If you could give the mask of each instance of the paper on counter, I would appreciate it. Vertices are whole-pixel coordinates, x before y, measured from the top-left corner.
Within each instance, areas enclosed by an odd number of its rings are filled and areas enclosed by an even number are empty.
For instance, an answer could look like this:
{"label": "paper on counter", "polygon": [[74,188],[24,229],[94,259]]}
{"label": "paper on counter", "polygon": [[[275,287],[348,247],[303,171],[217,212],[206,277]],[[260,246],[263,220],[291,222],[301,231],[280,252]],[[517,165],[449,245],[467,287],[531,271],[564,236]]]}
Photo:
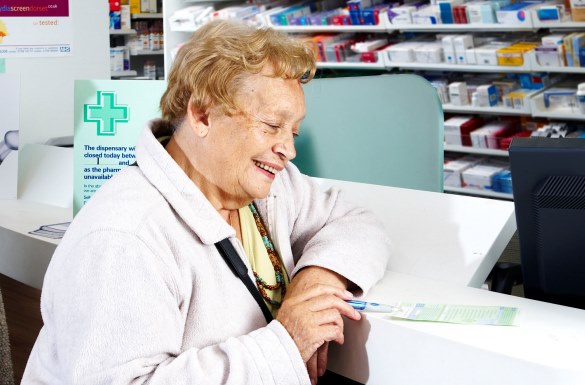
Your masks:
{"label": "paper on counter", "polygon": [[436,322],[475,325],[483,325],[512,326],[518,311],[516,307],[493,306],[455,305],[439,304],[409,303],[401,303],[397,306],[398,310],[389,313],[389,317],[415,321]]}

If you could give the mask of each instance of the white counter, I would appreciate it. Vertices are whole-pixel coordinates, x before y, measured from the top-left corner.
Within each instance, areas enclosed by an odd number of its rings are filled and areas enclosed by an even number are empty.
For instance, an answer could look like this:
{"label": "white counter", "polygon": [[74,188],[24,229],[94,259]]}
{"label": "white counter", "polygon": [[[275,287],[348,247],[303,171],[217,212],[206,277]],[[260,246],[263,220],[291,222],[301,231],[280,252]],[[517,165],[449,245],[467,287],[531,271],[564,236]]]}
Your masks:
{"label": "white counter", "polygon": [[39,226],[70,221],[72,216],[72,209],[47,205],[23,200],[0,200],[0,273],[36,288],[40,289],[49,262],[59,240],[32,235],[28,232],[36,230]]}
{"label": "white counter", "polygon": [[[384,224],[393,243],[394,249],[389,265],[389,270],[464,286],[480,287],[516,230],[513,204],[509,202],[357,183],[320,179],[323,186],[336,185],[342,188],[347,199],[373,210]],[[27,234],[42,225],[71,221],[71,210],[22,200],[14,201],[7,200],[0,203],[0,272],[22,282],[37,288],[42,287],[43,276],[58,241]]]}
{"label": "white counter", "polygon": [[345,343],[342,347],[330,345],[329,369],[361,383],[374,385],[407,384],[491,385],[495,384],[558,385],[585,384],[585,368],[583,357],[585,342],[585,311],[492,292],[484,290],[447,284],[398,273],[387,272],[386,276],[367,296],[368,300],[391,304],[401,301],[427,303],[480,305],[493,306],[498,305],[519,307],[516,326],[461,325],[455,324],[420,322],[392,319],[380,314],[369,313],[359,322],[345,321]]}
{"label": "white counter", "polygon": [[394,245],[393,253],[389,262],[388,270],[444,282],[479,288],[485,281],[489,273],[512,237],[516,228],[513,202],[391,187],[321,179],[323,186],[337,185],[344,191],[346,198],[373,211],[382,221]]}

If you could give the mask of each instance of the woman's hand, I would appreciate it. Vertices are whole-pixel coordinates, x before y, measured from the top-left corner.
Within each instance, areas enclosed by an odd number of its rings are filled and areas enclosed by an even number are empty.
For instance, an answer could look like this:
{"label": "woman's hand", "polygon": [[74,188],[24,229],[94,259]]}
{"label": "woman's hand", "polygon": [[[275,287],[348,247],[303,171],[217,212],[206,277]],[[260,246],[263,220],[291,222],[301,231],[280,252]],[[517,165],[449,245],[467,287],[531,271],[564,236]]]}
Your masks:
{"label": "woman's hand", "polygon": [[288,293],[278,312],[277,319],[289,333],[300,351],[302,359],[306,363],[325,342],[332,341],[342,344],[344,340],[343,331],[343,322],[341,314],[355,320],[360,320],[360,314],[344,301],[354,297],[351,293],[339,287],[321,284],[313,284],[301,292],[297,291]]}
{"label": "woman's hand", "polygon": [[309,376],[312,384],[316,384],[319,377],[321,377],[325,374],[327,366],[327,358],[329,342],[325,342],[324,344],[320,346],[315,354],[307,361],[306,365]]}

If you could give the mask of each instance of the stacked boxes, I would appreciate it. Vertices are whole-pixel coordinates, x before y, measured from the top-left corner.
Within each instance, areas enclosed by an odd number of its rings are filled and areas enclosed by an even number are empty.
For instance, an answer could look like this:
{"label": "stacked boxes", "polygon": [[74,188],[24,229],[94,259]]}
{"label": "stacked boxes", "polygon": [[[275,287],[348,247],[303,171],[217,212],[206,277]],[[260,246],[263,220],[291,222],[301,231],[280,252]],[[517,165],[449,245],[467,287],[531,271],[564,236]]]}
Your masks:
{"label": "stacked boxes", "polygon": [[499,141],[503,138],[512,135],[515,131],[514,126],[509,122],[500,121],[502,122],[491,122],[480,128],[475,130],[470,133],[472,147],[482,148],[497,149],[499,148]]}
{"label": "stacked boxes", "polygon": [[455,145],[470,146],[472,145],[470,133],[483,125],[483,121],[480,117],[466,116],[457,116],[451,118],[444,122],[444,127],[445,143]]}
{"label": "stacked boxes", "polygon": [[465,171],[481,162],[484,158],[473,156],[466,156],[455,160],[447,161],[444,165],[444,186],[455,187],[465,187],[462,176]]}

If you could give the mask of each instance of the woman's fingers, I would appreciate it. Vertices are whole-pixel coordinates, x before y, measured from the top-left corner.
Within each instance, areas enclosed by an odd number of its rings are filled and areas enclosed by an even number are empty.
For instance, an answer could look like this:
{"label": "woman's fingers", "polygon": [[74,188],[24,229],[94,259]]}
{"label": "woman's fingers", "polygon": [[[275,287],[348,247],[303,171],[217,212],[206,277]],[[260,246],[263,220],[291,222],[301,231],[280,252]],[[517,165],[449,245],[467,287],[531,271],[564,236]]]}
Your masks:
{"label": "woman's fingers", "polygon": [[317,381],[318,377],[318,357],[317,353],[314,353],[309,359],[306,364],[307,369],[309,376],[312,385],[315,385]]}
{"label": "woman's fingers", "polygon": [[353,299],[353,294],[347,290],[337,287],[329,285],[319,284],[314,284],[301,291],[289,291],[287,294],[287,299],[296,301],[300,302],[305,301],[311,298],[326,294],[334,295],[343,300],[349,300]]}
{"label": "woman's fingers", "polygon": [[348,317],[355,320],[359,320],[361,317],[360,313],[345,301],[335,296],[326,294],[313,298],[308,301],[310,305],[309,310],[313,312],[319,312],[328,309],[336,309],[340,314]]}
{"label": "woman's fingers", "polygon": [[[298,348],[307,366],[311,376],[317,376],[326,369],[326,352],[320,356],[315,352],[324,344],[330,341],[334,341],[340,344],[344,343],[342,315],[358,321],[362,316],[344,300],[354,297],[350,293],[343,289],[334,286],[317,284],[307,287],[305,292],[288,293],[283,302],[278,312],[277,319],[285,328],[291,336]],[[320,361],[314,361],[320,358]]]}
{"label": "woman's fingers", "polygon": [[325,342],[317,351],[317,364],[318,376],[320,377],[324,375],[327,367],[327,359],[329,342]]}

